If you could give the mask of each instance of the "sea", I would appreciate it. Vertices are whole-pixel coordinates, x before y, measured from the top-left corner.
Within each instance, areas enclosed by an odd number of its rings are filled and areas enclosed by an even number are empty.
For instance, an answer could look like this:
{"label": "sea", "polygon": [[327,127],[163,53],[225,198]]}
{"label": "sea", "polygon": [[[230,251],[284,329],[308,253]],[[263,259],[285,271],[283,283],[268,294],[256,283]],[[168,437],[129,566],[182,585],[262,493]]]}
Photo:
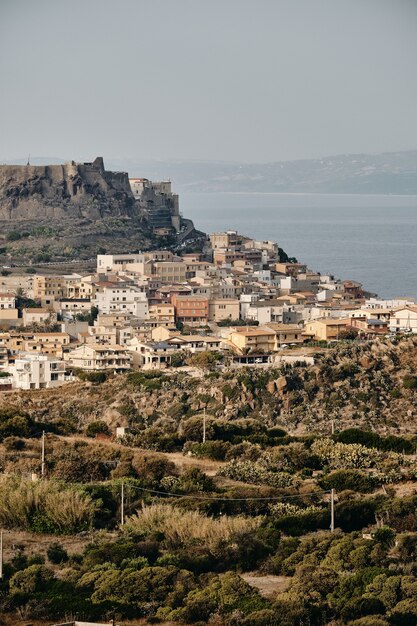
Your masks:
{"label": "sea", "polygon": [[234,230],[251,237],[276,241],[288,255],[308,264],[311,269],[332,274],[341,279],[351,279],[361,282],[365,289],[385,298],[406,297],[417,298],[417,195],[298,194],[256,193],[214,193],[181,193],[181,212],[194,221],[195,227],[207,233],[228,230]]}

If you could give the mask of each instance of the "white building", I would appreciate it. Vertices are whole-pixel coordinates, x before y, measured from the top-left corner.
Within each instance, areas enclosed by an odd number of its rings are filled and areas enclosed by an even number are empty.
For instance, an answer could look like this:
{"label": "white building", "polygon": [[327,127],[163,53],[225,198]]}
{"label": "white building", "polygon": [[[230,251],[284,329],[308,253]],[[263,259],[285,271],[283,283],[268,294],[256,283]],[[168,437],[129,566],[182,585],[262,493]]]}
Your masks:
{"label": "white building", "polygon": [[393,313],[390,319],[389,327],[392,332],[396,332],[417,333],[417,306],[412,307],[406,307],[399,309]]}
{"label": "white building", "polygon": [[13,378],[13,387],[26,390],[33,389],[39,389],[56,387],[65,383],[65,365],[60,359],[46,355],[36,354],[28,354],[22,353],[20,357],[15,359],[14,365],[9,365],[8,370]]}
{"label": "white building", "polygon": [[16,301],[15,296],[9,293],[1,293],[0,291],[0,310],[4,310],[15,309],[16,303],[15,305]]}
{"label": "white building", "polygon": [[143,267],[147,260],[145,254],[140,253],[136,254],[127,254],[113,255],[109,254],[97,255],[97,273],[99,274],[111,272],[125,271],[126,270],[140,271]]}
{"label": "white building", "polygon": [[110,286],[101,288],[95,295],[94,302],[95,306],[99,309],[100,314],[123,313],[142,319],[149,319],[148,300],[146,294],[137,287],[120,284],[121,285]]}

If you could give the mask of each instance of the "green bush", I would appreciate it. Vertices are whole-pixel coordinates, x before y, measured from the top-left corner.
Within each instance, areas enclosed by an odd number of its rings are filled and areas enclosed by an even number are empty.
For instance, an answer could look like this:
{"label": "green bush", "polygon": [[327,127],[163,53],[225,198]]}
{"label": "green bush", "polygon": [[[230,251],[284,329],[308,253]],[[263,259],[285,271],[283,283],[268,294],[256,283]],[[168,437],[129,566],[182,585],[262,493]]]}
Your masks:
{"label": "green bush", "polygon": [[205,443],[191,442],[187,442],[184,446],[184,453],[191,452],[192,455],[198,458],[206,458],[218,461],[223,461],[231,445],[229,442],[219,441],[206,441]]}
{"label": "green bush", "polygon": [[94,437],[98,434],[102,434],[109,435],[111,434],[109,427],[103,420],[97,420],[92,422],[87,426],[86,433],[87,437]]}
{"label": "green bush", "polygon": [[95,371],[76,370],[76,374],[79,379],[83,381],[87,381],[96,384],[100,384],[105,382],[109,376],[109,372]]}
{"label": "green bush", "polygon": [[56,542],[49,545],[47,552],[47,556],[49,561],[53,564],[60,564],[68,560],[68,555],[67,551],[63,548],[62,544]]}
{"label": "green bush", "polygon": [[17,231],[10,231],[6,236],[6,240],[11,242],[20,240],[22,237],[22,235]]}
{"label": "green bush", "polygon": [[417,389],[417,376],[410,375],[406,375],[403,379],[403,387],[406,389],[410,389],[412,390]]}
{"label": "green bush", "polygon": [[341,491],[348,490],[364,493],[369,493],[375,488],[376,484],[375,479],[360,471],[352,469],[346,470],[337,470],[319,479],[318,483],[320,487],[326,490],[334,489],[339,492]]}

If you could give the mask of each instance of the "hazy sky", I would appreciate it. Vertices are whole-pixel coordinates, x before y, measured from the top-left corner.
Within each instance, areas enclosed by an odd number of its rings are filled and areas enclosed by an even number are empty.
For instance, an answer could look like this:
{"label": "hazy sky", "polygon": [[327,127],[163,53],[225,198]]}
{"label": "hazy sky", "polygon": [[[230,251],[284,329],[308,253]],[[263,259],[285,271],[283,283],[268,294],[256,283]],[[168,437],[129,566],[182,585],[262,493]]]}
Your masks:
{"label": "hazy sky", "polygon": [[255,162],[312,157],[351,152],[372,152],[417,149],[417,0],[70,0],[0,0],[0,159],[13,159],[28,154],[89,160],[99,154],[108,158],[210,159]]}

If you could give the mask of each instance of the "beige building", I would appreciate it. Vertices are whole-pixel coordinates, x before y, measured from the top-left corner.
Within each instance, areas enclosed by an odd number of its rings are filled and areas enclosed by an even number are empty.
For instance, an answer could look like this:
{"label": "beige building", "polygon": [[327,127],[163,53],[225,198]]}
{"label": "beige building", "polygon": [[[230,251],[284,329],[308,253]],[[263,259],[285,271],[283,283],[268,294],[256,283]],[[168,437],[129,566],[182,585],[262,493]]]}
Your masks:
{"label": "beige building", "polygon": [[187,264],[182,261],[160,261],[153,263],[153,274],[163,283],[168,283],[172,284],[185,282],[188,278],[187,269]]}
{"label": "beige building", "polygon": [[240,301],[236,299],[213,299],[209,301],[209,320],[217,322],[224,320],[238,320],[240,316]]}
{"label": "beige building", "polygon": [[244,327],[241,329],[236,329],[230,333],[229,339],[231,343],[236,349],[242,353],[249,352],[247,351],[256,352],[260,351],[265,352],[272,352],[275,350],[276,342],[276,334],[273,330],[256,327]]}
{"label": "beige building", "polygon": [[227,249],[233,247],[241,246],[244,242],[250,239],[238,234],[237,231],[224,231],[226,232],[214,233],[210,234],[210,240],[213,251],[221,249]]}
{"label": "beige building", "polygon": [[15,354],[22,352],[39,353],[62,357],[63,349],[70,344],[70,335],[65,332],[53,332],[49,333],[35,332],[10,332],[0,333],[0,346],[6,347],[10,354]]}
{"label": "beige building", "polygon": [[149,305],[149,318],[154,321],[158,323],[158,325],[173,325],[175,322],[175,309],[174,305],[166,303],[159,304]]}
{"label": "beige building", "polygon": [[85,344],[64,354],[64,360],[71,366],[78,369],[93,371],[125,371],[131,369],[131,356],[123,346],[116,345]]}
{"label": "beige building", "polygon": [[46,323],[52,323],[56,322],[57,318],[56,314],[49,309],[45,308],[26,308],[22,310],[23,322],[24,326],[28,326],[32,324],[36,324],[43,325]]}
{"label": "beige building", "polygon": [[339,319],[327,318],[325,319],[320,319],[312,321],[306,323],[304,329],[304,335],[316,340],[321,340],[326,341],[339,339],[341,334],[347,330],[347,326],[351,323],[348,318]]}
{"label": "beige building", "polygon": [[43,306],[51,306],[54,301],[63,297],[64,297],[66,289],[65,280],[64,276],[42,275],[35,275],[33,278],[33,283],[32,288],[34,300],[40,300]]}
{"label": "beige building", "polygon": [[282,345],[291,344],[303,344],[304,339],[303,334],[303,329],[295,324],[290,324],[270,323],[265,326],[275,332],[276,336],[276,341],[275,350],[278,350]]}

